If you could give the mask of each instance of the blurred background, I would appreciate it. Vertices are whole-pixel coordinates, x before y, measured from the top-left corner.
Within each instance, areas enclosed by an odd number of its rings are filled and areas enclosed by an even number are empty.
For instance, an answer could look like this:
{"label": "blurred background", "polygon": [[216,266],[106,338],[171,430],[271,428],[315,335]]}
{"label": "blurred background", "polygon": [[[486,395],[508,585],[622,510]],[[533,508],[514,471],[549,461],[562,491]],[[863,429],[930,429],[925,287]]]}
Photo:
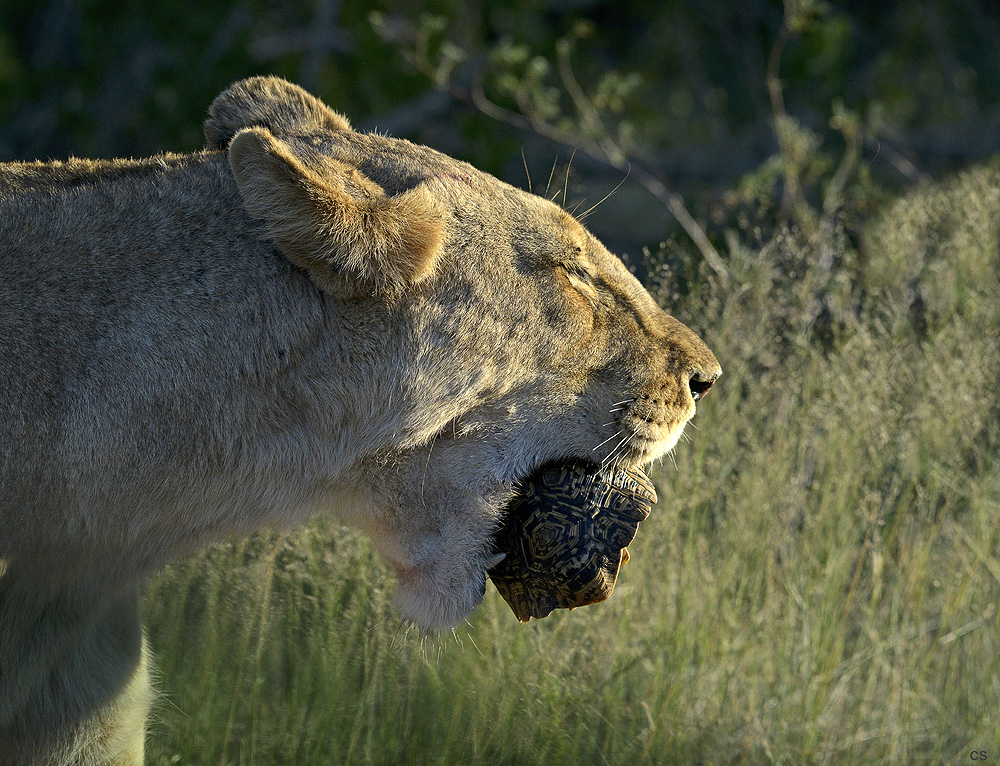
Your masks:
{"label": "blurred background", "polygon": [[[0,18],[0,159],[141,156],[163,151],[194,151],[202,145],[200,124],[213,97],[236,78],[268,72],[294,80],[352,118],[356,125],[427,143],[526,187],[529,182],[552,193],[565,187],[565,165],[575,150],[566,206],[591,206],[617,187],[590,223],[614,248],[632,257],[683,229],[665,196],[679,192],[692,219],[713,238],[748,206],[759,216],[761,201],[788,180],[781,162],[793,164],[807,198],[831,180],[846,153],[879,184],[893,189],[989,157],[1000,145],[1000,5],[974,0],[897,0],[885,3],[754,0],[735,2],[671,0],[439,0],[435,2],[331,0],[180,4],[167,0],[99,2],[83,0],[5,0]],[[797,203],[795,189],[783,197],[787,214]]]}
{"label": "blurred background", "polygon": [[2,0],[0,7],[0,160],[130,156],[201,148],[201,123],[214,96],[237,78],[268,72],[300,83],[363,127],[428,144],[564,204],[629,263],[664,307],[704,336],[726,370],[671,458],[651,469],[661,499],[631,546],[632,559],[608,602],[519,625],[492,587],[475,613],[452,634],[426,636],[399,622],[391,606],[393,576],[362,537],[323,518],[288,535],[267,534],[208,550],[173,565],[147,588],[146,617],[162,694],[148,741],[150,764],[748,764],[956,764],[1000,759],[1000,402],[1000,5],[984,0],[849,2],[810,0],[462,0],[329,0],[183,4],[168,0]]}

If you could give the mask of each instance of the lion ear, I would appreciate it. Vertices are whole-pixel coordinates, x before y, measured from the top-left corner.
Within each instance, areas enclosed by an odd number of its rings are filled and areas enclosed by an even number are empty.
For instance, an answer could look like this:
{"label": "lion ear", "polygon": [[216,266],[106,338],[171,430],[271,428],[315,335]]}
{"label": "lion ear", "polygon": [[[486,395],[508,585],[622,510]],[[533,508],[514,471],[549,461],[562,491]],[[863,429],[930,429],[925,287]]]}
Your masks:
{"label": "lion ear", "polygon": [[440,254],[444,235],[443,217],[429,190],[421,184],[395,196],[387,196],[383,189],[350,165],[318,153],[309,156],[309,167],[296,156],[292,146],[258,127],[239,132],[229,146],[229,158],[245,207],[252,217],[263,220],[278,249],[291,261],[307,271],[317,287],[332,294],[361,289],[378,293],[397,293],[430,275]]}
{"label": "lion ear", "polygon": [[249,127],[264,127],[275,135],[319,130],[340,131],[352,130],[347,119],[298,86],[275,76],[248,78],[235,83],[217,97],[209,108],[209,118],[203,123],[207,149],[225,149],[238,131]]}

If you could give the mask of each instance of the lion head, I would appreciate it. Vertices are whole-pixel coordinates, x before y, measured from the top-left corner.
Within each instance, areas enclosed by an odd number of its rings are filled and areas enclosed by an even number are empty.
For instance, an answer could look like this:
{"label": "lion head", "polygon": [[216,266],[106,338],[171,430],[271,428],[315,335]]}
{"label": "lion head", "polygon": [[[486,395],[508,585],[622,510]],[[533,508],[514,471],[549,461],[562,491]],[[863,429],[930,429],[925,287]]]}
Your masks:
{"label": "lion head", "polygon": [[[372,439],[337,483],[351,499],[341,505],[347,517],[367,531],[399,576],[398,602],[404,615],[426,626],[450,624],[470,611],[483,595],[492,534],[517,482],[545,463],[563,458],[632,467],[650,463],[672,449],[722,369],[711,351],[693,331],[661,309],[628,269],[568,212],[548,200],[513,187],[439,152],[386,136],[353,132],[345,119],[295,87],[271,78],[240,82],[216,100],[206,130],[212,147],[227,150],[247,211],[263,221],[280,250],[308,272],[316,287],[338,304],[381,319],[386,347],[394,350],[368,388],[355,392],[372,422]],[[351,348],[351,353],[378,354],[380,349]]]}

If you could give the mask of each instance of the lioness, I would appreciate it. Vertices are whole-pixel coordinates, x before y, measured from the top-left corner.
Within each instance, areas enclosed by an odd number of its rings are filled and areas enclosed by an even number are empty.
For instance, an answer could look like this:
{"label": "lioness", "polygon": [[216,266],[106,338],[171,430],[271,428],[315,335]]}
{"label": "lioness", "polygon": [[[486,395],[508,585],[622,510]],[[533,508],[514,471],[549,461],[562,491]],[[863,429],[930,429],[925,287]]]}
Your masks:
{"label": "lioness", "polygon": [[150,695],[138,608],[138,586],[156,569],[201,545],[330,510],[366,531],[397,573],[401,614],[428,628],[450,624],[468,614],[483,596],[493,533],[516,482],[553,457],[643,465],[671,449],[721,368],[696,334],[662,311],[616,258],[563,209],[434,151],[382,135],[354,133],[346,119],[294,85],[275,78],[254,78],[234,84],[211,105],[204,152],[143,160],[0,164],[0,764],[139,764]]}

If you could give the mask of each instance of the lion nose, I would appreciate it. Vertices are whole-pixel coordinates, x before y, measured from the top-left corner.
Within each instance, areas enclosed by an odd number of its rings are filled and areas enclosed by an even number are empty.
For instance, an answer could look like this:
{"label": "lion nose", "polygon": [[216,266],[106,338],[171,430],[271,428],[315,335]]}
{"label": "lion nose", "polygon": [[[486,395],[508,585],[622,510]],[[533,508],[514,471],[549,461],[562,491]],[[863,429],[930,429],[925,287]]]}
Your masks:
{"label": "lion nose", "polygon": [[689,379],[689,385],[693,399],[697,402],[702,399],[721,374],[721,369],[715,370],[710,375],[697,368],[691,375]]}

